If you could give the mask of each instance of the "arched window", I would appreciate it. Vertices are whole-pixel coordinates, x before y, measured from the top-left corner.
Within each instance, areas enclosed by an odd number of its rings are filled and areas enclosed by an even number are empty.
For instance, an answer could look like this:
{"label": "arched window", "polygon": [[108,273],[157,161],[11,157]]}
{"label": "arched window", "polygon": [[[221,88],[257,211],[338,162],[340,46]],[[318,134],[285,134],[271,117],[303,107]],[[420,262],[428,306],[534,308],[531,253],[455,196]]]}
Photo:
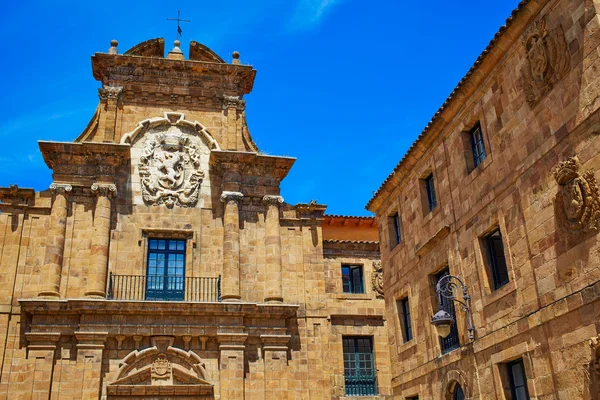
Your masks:
{"label": "arched window", "polygon": [[463,400],[465,399],[464,392],[461,386],[457,383],[454,389],[454,391],[452,399],[455,400]]}

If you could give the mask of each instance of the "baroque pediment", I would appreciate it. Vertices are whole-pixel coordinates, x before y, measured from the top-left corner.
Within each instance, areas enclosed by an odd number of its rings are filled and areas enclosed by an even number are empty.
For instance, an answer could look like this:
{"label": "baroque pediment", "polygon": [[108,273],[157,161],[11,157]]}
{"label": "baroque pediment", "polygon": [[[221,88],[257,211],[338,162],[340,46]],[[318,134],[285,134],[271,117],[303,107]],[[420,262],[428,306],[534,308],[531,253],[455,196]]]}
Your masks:
{"label": "baroque pediment", "polygon": [[136,350],[126,356],[116,374],[116,379],[108,385],[109,393],[113,392],[115,394],[133,386],[143,386],[164,387],[185,385],[194,388],[194,392],[200,394],[208,394],[213,392],[213,385],[207,381],[205,365],[199,356],[193,351],[187,351],[171,346],[173,341],[171,337],[160,338],[153,338],[153,346],[140,351]]}

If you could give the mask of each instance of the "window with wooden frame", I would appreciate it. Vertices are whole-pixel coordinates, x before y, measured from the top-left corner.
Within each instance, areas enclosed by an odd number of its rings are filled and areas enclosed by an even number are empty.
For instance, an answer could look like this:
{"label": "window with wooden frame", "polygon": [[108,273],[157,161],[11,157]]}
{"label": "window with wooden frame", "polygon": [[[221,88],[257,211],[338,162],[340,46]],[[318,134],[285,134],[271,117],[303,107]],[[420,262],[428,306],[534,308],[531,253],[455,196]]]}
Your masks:
{"label": "window with wooden frame", "polygon": [[388,228],[389,236],[390,250],[396,247],[400,243],[402,238],[401,235],[401,231],[400,216],[398,212],[395,213],[388,217]]}

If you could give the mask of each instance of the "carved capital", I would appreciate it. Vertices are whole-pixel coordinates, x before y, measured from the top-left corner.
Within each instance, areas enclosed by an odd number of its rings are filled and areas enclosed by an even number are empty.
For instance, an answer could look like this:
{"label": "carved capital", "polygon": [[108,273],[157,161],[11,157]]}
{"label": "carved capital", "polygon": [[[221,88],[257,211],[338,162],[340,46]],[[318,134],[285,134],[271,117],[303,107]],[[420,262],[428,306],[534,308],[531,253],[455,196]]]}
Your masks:
{"label": "carved capital", "polygon": [[372,286],[373,290],[376,294],[376,298],[384,298],[383,283],[383,271],[381,261],[374,261],[373,264],[372,282]]}
{"label": "carved capital", "polygon": [[52,183],[50,186],[50,190],[55,194],[61,194],[65,196],[70,194],[72,191],[72,185],[68,184],[66,184]]}
{"label": "carved capital", "polygon": [[99,98],[102,100],[118,100],[118,99],[122,92],[123,87],[121,87],[104,86],[103,88],[99,88],[98,90]]}
{"label": "carved capital", "polygon": [[262,200],[262,203],[265,204],[270,204],[278,206],[284,202],[284,200],[282,196],[269,195],[265,195]]}
{"label": "carved capital", "polygon": [[225,191],[221,194],[220,198],[221,202],[225,203],[229,201],[239,201],[243,198],[243,194],[240,192]]}
{"label": "carved capital", "polygon": [[91,187],[92,193],[98,196],[111,197],[115,197],[117,194],[117,190],[116,185],[112,184],[93,183]]}
{"label": "carved capital", "polygon": [[224,95],[223,98],[223,109],[235,108],[236,109],[240,111],[244,110],[246,105],[246,101],[242,99],[241,99],[237,96],[230,96]]}

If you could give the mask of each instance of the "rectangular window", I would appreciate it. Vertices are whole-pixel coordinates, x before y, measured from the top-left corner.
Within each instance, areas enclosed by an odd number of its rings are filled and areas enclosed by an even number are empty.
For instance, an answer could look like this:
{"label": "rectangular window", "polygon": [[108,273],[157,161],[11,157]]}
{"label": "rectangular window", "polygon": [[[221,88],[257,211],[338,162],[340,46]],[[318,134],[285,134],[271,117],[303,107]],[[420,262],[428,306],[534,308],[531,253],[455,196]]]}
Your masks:
{"label": "rectangular window", "polygon": [[437,206],[437,202],[435,189],[433,173],[431,173],[424,179],[425,183],[425,187],[428,201],[429,211],[431,211]]}
{"label": "rectangular window", "polygon": [[176,239],[149,239],[148,244],[147,270],[146,281],[146,300],[184,300],[186,240]]}
{"label": "rectangular window", "polygon": [[390,249],[392,249],[398,245],[401,241],[400,215],[396,213],[389,217],[388,218],[388,222],[390,242]]}
{"label": "rectangular window", "polygon": [[527,381],[524,367],[522,359],[513,361],[507,364],[508,374],[511,392],[511,396],[512,400],[529,400],[529,396],[527,386]]}
{"label": "rectangular window", "polygon": [[346,396],[362,396],[377,395],[376,375],[374,361],[372,339],[371,337],[343,337],[344,376],[345,378],[345,392]]}
{"label": "rectangular window", "polygon": [[342,265],[342,266],[343,293],[364,293],[363,276],[363,271],[362,266],[350,265]]}
{"label": "rectangular window", "polygon": [[[444,354],[449,352],[460,347],[458,332],[456,321],[456,315],[453,301],[442,296],[438,295],[439,308],[444,310],[453,316],[455,323],[452,324],[450,334],[445,338],[440,338],[442,353]],[[436,285],[444,276],[449,275],[449,270],[450,269],[446,268],[434,276]]]}
{"label": "rectangular window", "polygon": [[470,130],[470,135],[473,157],[474,167],[476,167],[482,163],[486,156],[485,147],[481,127],[479,123],[477,123],[474,128]]}
{"label": "rectangular window", "polygon": [[401,315],[401,322],[403,334],[404,342],[407,342],[413,339],[412,332],[411,315],[408,297],[399,300],[398,305],[399,311]]}
{"label": "rectangular window", "polygon": [[487,259],[489,268],[491,275],[492,285],[495,291],[509,282],[509,278],[502,239],[501,231],[497,229],[484,238],[485,247],[487,252]]}

